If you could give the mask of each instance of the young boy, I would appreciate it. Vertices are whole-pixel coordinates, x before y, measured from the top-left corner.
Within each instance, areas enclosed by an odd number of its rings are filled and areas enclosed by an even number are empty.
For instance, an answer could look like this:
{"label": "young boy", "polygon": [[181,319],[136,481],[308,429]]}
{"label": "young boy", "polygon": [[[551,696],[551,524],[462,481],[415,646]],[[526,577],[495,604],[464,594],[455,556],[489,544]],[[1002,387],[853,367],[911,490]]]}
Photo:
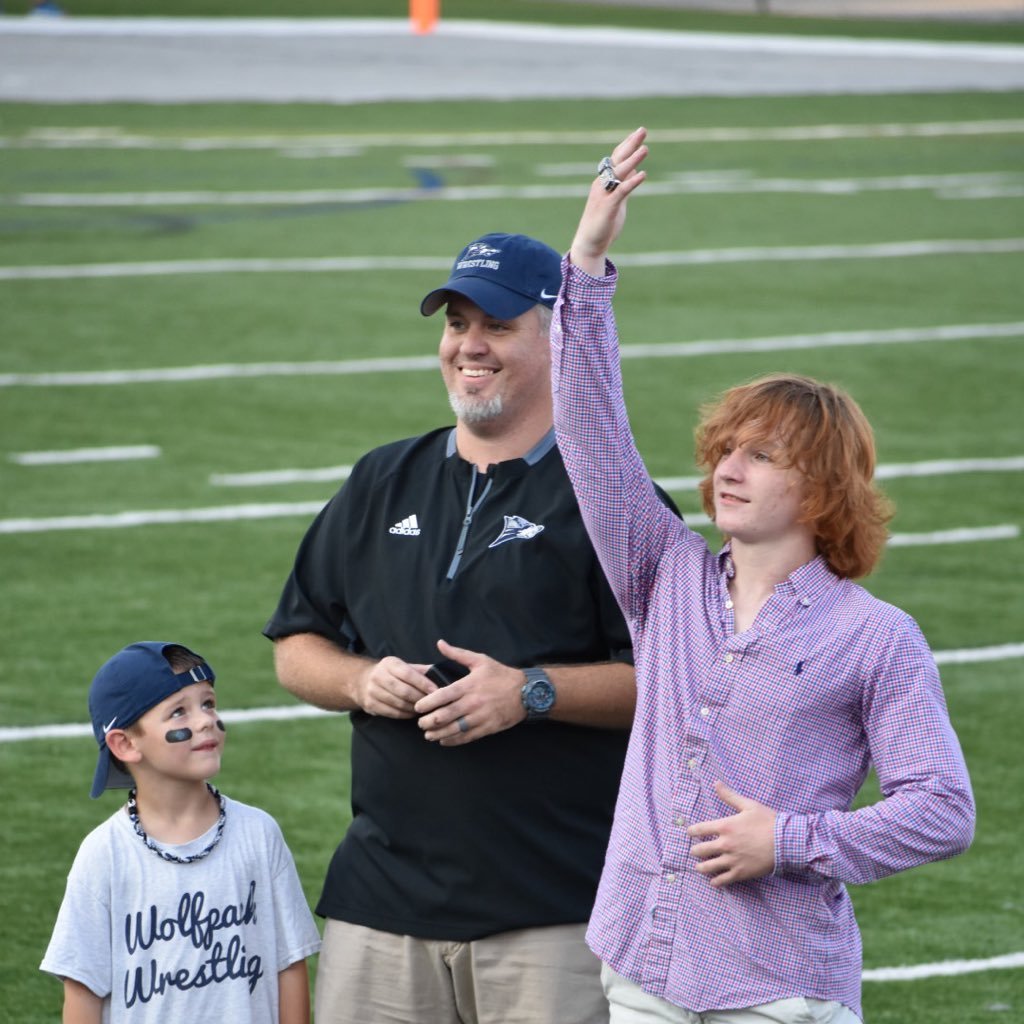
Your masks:
{"label": "young boy", "polygon": [[225,728],[217,712],[213,671],[203,658],[179,644],[141,641],[125,648],[101,666],[89,690],[89,709],[100,753],[90,796],[97,798],[106,788],[131,787],[127,803],[85,838],[74,861],[52,938],[40,968],[64,980],[64,1024],[145,1024],[211,1021],[227,1024],[309,1024],[309,996],[305,958],[319,950],[319,936],[279,827],[265,812],[222,796],[207,780],[219,772]]}

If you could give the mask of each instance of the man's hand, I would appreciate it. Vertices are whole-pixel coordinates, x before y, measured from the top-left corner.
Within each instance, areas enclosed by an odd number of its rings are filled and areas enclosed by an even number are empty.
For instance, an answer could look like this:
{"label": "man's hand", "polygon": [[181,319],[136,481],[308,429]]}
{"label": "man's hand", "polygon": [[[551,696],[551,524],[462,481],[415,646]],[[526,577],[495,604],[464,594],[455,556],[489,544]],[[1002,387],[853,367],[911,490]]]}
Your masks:
{"label": "man's hand", "polygon": [[440,639],[437,644],[440,653],[466,666],[471,671],[460,680],[420,698],[415,705],[415,713],[421,716],[419,723],[426,739],[447,746],[463,745],[509,728],[522,721],[526,714],[521,701],[521,688],[525,681],[524,671],[504,665],[481,653],[455,647]]}
{"label": "man's hand", "polygon": [[774,838],[775,810],[738,794],[721,782],[715,782],[715,790],[721,800],[738,811],[735,815],[690,826],[687,831],[694,838],[711,835],[717,837],[691,846],[693,855],[701,860],[696,871],[713,876],[709,884],[718,887],[767,875],[773,871],[775,855]]}
{"label": "man's hand", "polygon": [[401,719],[409,719],[416,716],[415,705],[423,697],[437,690],[436,685],[413,666],[396,657],[388,656],[377,662],[368,661],[354,683],[356,699],[360,708],[371,715]]}

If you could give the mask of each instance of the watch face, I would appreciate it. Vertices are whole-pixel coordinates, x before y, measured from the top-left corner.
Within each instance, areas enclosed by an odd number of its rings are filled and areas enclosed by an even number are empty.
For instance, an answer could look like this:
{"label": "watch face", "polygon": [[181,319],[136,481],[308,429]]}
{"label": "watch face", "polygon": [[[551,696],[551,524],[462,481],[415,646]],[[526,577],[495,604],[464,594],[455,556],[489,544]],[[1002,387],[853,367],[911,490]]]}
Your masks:
{"label": "watch face", "polygon": [[543,679],[537,679],[531,685],[527,694],[527,700],[530,710],[537,712],[546,712],[553,706],[555,699],[555,691],[551,683]]}

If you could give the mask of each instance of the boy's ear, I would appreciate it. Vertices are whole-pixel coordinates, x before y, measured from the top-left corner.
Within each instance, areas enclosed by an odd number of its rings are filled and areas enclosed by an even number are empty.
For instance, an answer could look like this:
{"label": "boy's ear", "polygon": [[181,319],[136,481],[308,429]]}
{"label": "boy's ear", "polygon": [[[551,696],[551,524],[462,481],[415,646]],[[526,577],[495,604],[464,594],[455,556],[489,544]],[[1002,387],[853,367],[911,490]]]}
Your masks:
{"label": "boy's ear", "polygon": [[130,734],[123,729],[112,729],[106,735],[106,744],[111,754],[123,763],[135,763],[141,760],[141,753],[137,750]]}

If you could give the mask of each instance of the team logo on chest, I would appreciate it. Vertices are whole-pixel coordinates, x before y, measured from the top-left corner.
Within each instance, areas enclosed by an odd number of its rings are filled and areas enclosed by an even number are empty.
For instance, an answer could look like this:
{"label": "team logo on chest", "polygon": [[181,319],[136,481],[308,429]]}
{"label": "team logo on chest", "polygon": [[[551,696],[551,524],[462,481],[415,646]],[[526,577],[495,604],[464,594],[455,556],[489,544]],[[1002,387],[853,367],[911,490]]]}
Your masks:
{"label": "team logo on chest", "polygon": [[514,515],[504,515],[504,526],[498,537],[488,547],[493,548],[512,540],[528,540],[534,538],[543,531],[545,527],[539,524],[533,523],[520,516]]}
{"label": "team logo on chest", "polygon": [[389,529],[389,533],[393,535],[410,536],[419,536],[421,532],[416,514],[412,514],[398,522]]}

